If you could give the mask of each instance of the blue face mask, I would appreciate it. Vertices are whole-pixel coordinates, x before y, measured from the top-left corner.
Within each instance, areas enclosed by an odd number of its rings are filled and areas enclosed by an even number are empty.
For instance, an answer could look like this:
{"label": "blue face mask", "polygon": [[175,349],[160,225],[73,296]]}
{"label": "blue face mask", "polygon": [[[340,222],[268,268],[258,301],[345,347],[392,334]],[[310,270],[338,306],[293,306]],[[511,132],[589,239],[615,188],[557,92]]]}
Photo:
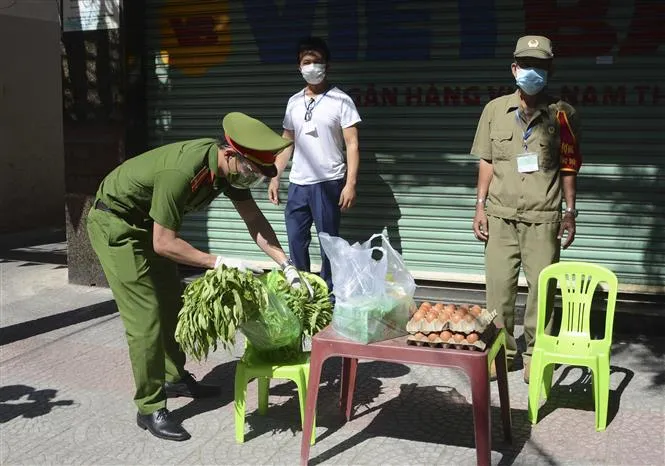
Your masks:
{"label": "blue face mask", "polygon": [[518,87],[527,94],[532,96],[537,94],[544,89],[547,84],[548,71],[546,70],[535,68],[531,68],[523,69],[518,67],[516,75],[516,83]]}

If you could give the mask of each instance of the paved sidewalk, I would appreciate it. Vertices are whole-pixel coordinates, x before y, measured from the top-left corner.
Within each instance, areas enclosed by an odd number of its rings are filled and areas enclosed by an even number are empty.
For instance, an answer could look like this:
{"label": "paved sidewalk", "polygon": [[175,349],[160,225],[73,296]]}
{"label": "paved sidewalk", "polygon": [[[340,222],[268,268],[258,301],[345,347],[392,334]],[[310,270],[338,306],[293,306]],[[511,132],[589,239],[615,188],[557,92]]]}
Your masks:
{"label": "paved sidewalk", "polygon": [[[268,416],[257,415],[256,384],[250,385],[245,444],[234,443],[233,378],[239,351],[214,353],[204,364],[189,363],[188,369],[206,382],[222,385],[223,391],[220,399],[200,401],[181,399],[169,401],[169,406],[192,434],[192,440],[180,443],[158,440],[134,425],[135,412],[132,402],[133,384],[122,327],[109,290],[68,285],[64,244],[52,244],[0,253],[0,464],[207,464],[293,465],[299,463],[300,423],[294,384],[273,381]],[[527,389],[520,370],[509,374],[513,425],[513,445],[503,444],[496,384],[492,384],[492,464],[659,465],[665,463],[665,339],[621,335],[617,330],[612,358],[610,421],[606,432],[596,433],[589,372],[564,366],[556,371],[552,398],[541,410],[541,421],[533,428],[527,420]],[[373,362],[360,362],[353,420],[341,425],[336,406],[339,384],[340,361],[331,359],[324,369],[317,422],[318,443],[312,448],[310,464],[429,464],[474,465],[475,461],[470,388],[465,376],[459,371]]]}

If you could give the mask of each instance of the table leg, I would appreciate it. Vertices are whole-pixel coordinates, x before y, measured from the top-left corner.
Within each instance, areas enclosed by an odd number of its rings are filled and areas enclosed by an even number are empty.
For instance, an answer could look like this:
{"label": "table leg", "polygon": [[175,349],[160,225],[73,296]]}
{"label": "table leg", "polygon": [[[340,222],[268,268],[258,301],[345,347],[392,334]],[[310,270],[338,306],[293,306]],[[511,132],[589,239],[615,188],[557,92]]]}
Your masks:
{"label": "table leg", "polygon": [[350,421],[353,403],[353,396],[355,388],[358,362],[358,358],[348,358],[344,357],[342,360],[342,370],[340,387],[340,410],[342,415],[346,421]]}
{"label": "table leg", "polygon": [[509,395],[508,378],[506,357],[505,346],[502,345],[496,356],[495,362],[497,374],[497,381],[500,400],[502,423],[503,424],[504,440],[508,443],[512,443],[512,426]]}
{"label": "table leg", "polygon": [[489,466],[491,463],[491,442],[490,419],[490,402],[489,373],[487,369],[487,358],[479,358],[469,370],[469,377],[471,381],[472,395],[472,402],[477,460],[478,466]]}
{"label": "table leg", "polygon": [[308,462],[314,421],[316,414],[316,408],[323,362],[324,362],[328,355],[317,355],[312,347],[310,362],[309,377],[307,388],[305,414],[302,428],[303,432],[301,442],[301,466],[307,466]]}

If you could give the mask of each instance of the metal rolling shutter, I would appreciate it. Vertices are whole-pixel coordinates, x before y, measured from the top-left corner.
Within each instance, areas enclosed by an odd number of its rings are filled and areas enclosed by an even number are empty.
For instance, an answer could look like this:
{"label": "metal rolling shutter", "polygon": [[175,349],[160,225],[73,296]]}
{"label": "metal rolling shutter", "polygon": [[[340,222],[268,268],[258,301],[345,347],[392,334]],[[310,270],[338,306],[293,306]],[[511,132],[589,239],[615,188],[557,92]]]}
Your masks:
{"label": "metal rolling shutter", "polygon": [[[260,118],[279,132],[286,102],[303,84],[295,62],[295,40],[310,32],[327,38],[333,53],[331,80],[355,98],[363,121],[360,127],[361,165],[357,206],[343,217],[342,236],[355,241],[386,228],[416,277],[435,280],[483,283],[483,247],[472,236],[477,162],[468,154],[482,106],[494,96],[513,90],[513,82],[509,69],[515,38],[526,32],[546,32],[555,40],[556,72],[549,85],[554,94],[564,94],[582,115],[584,165],[578,180],[578,229],[576,243],[562,254],[563,260],[586,260],[606,265],[618,274],[623,291],[665,292],[665,63],[659,26],[665,15],[657,2],[614,2],[595,11],[596,22],[570,24],[591,31],[577,43],[574,38],[556,35],[557,28],[575,16],[554,2],[486,0],[479,2],[334,1],[166,1],[150,0],[148,14],[146,59],[151,75],[148,92],[151,145],[219,134],[221,117],[229,111],[242,111]],[[182,234],[200,248],[270,264],[250,239],[243,224],[228,201],[220,197],[207,212],[190,217]],[[282,207],[271,206],[263,189],[253,193],[283,244],[287,245]],[[318,244],[313,237],[311,253],[314,263],[318,256]],[[283,175],[282,198],[286,194],[287,176]]]}

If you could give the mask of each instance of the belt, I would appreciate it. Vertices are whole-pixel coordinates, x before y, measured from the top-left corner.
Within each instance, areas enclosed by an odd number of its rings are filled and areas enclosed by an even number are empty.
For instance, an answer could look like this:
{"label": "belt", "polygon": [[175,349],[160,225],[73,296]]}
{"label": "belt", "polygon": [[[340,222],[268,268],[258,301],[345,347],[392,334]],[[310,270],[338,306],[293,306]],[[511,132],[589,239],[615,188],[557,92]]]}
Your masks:
{"label": "belt", "polygon": [[94,204],[94,207],[95,209],[107,212],[112,213],[112,210],[100,200],[98,199],[97,199]]}

